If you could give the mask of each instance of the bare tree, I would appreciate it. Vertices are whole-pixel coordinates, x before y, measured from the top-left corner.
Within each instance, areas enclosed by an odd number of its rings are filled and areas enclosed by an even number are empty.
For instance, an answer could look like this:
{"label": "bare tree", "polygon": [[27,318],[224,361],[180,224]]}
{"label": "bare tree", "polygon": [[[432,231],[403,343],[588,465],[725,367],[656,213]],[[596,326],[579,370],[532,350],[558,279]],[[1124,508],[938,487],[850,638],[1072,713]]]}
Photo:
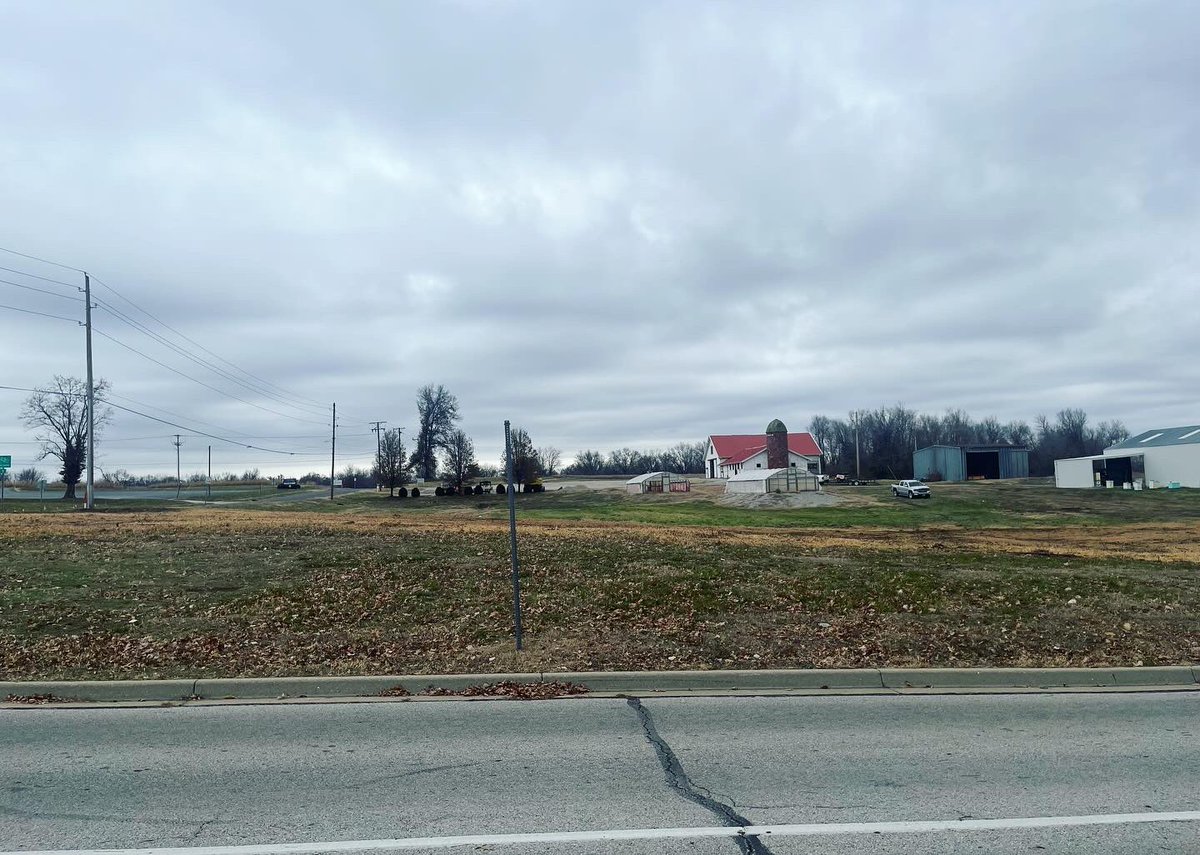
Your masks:
{"label": "bare tree", "polygon": [[465,482],[478,471],[478,465],[475,459],[473,441],[460,429],[456,429],[450,433],[446,443],[445,452],[445,463],[447,478],[451,485],[457,488],[461,488]]}
{"label": "bare tree", "polygon": [[[52,384],[47,388],[33,393],[25,402],[20,415],[23,425],[35,431],[35,437],[42,445],[39,458],[53,457],[61,463],[60,475],[66,487],[63,499],[76,498],[76,488],[86,464],[87,436],[89,418],[87,388],[86,382],[77,378],[56,375]],[[94,423],[97,433],[112,419],[112,409],[104,405],[105,395],[111,386],[106,380],[100,380],[93,386],[96,405]]]}
{"label": "bare tree", "polygon": [[420,478],[427,481],[437,476],[437,451],[445,449],[455,421],[459,418],[457,398],[443,386],[429,384],[418,390],[417,401],[419,420],[417,443],[410,463]]}
{"label": "bare tree", "polygon": [[510,432],[510,438],[512,449],[513,479],[515,483],[523,485],[532,481],[537,477],[539,470],[536,452],[529,434],[525,429],[518,427],[513,427]]}
{"label": "bare tree", "polygon": [[409,467],[406,460],[400,429],[383,430],[380,437],[379,448],[376,461],[376,470],[381,483],[389,487],[389,497],[394,496],[395,490],[409,481]]}
{"label": "bare tree", "polygon": [[44,478],[42,471],[34,467],[27,467],[17,473],[14,479],[15,483],[25,484],[30,487],[36,486],[38,482]]}
{"label": "bare tree", "polygon": [[565,469],[569,474],[580,475],[594,475],[603,473],[604,457],[600,452],[592,450],[583,450],[577,454],[573,463]]}
{"label": "bare tree", "polygon": [[547,446],[536,450],[535,456],[539,470],[546,476],[552,476],[556,473],[561,462],[561,450],[551,446]]}

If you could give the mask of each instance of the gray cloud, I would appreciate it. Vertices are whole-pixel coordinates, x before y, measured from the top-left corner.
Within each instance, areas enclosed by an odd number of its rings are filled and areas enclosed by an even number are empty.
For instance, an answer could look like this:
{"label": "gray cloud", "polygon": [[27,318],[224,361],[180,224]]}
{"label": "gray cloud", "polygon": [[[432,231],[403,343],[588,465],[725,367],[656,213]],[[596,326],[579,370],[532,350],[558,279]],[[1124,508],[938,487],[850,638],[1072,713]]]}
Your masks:
{"label": "gray cloud", "polygon": [[[1011,420],[1074,405],[1136,427],[1194,420],[1195,236],[1200,215],[1200,116],[1194,109],[1200,23],[1183,4],[875,4],[806,7],[787,3],[543,4],[513,0],[412,5],[288,3],[100,6],[0,3],[10,42],[0,67],[0,244],[83,267],[215,353],[313,402],[339,401],[349,456],[363,461],[373,446],[366,418],[412,426],[414,389],[431,380],[454,390],[483,457],[497,458],[504,417],[565,450],[668,444],[717,432],[756,430],[774,415],[799,428],[813,415],[897,402],[937,412],[951,406]],[[321,415],[256,395],[174,355],[100,309],[96,327],[215,386],[289,415],[285,418],[227,399],[98,338],[96,364],[120,394],[180,414],[162,417],[201,427],[200,420],[312,454],[282,469],[319,468]],[[68,324],[0,310],[5,326],[0,373],[10,385],[36,386],[55,373],[82,374],[82,337]],[[106,464],[167,470],[170,444],[132,439],[173,430],[121,413],[110,432]],[[0,395],[0,442],[30,439],[14,420],[20,394]],[[0,303],[76,310],[66,302],[0,285]],[[221,445],[229,467],[274,458]],[[72,273],[12,257],[10,266],[58,278]],[[135,314],[100,287],[99,297]]]}

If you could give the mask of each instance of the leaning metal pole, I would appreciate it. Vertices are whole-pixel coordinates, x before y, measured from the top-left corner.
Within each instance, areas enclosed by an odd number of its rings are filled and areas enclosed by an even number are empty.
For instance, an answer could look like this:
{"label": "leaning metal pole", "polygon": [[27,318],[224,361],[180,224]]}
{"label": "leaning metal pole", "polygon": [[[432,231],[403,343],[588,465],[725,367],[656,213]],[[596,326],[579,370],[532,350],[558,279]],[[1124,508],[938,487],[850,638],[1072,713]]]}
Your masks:
{"label": "leaning metal pole", "polygon": [[507,500],[508,504],[513,596],[513,618],[515,645],[516,650],[521,651],[523,647],[521,609],[519,565],[517,542],[515,508],[515,496],[510,424],[509,420],[504,420],[506,460]]}

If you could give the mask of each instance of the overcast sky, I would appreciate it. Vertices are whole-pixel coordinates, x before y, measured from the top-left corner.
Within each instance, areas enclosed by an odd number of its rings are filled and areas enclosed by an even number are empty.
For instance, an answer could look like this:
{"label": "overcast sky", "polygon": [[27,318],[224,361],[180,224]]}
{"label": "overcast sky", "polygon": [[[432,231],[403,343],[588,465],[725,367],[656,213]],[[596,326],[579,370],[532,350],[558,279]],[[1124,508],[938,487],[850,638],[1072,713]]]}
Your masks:
{"label": "overcast sky", "polygon": [[[367,420],[414,429],[416,388],[442,382],[456,395],[481,459],[499,459],[505,417],[569,457],[582,448],[659,447],[716,433],[759,433],[774,416],[801,431],[812,416],[891,404],[1027,420],[1068,406],[1139,429],[1198,422],[1197,320],[1200,316],[1200,11],[1194,3],[564,2],[0,2],[0,245],[90,271],[126,298],[234,365],[315,403],[337,402],[347,461],[367,463],[375,444]],[[327,415],[261,396],[177,355],[101,307],[94,327],[184,373],[272,412],[224,396],[96,336],[96,370],[128,406],[191,427],[313,457],[284,457],[214,442],[214,468],[294,473],[328,468]],[[37,387],[56,374],[84,376],[83,330],[68,322],[1,309],[0,384]],[[104,469],[172,471],[174,428],[119,412],[100,452]],[[16,417],[24,393],[0,391],[0,452],[30,463],[36,447]],[[0,304],[75,317],[82,305],[0,282]],[[79,274],[0,252],[0,265],[71,283]],[[213,360],[99,286],[95,295],[192,352]],[[201,470],[208,438],[185,437],[184,472]],[[63,286],[0,271],[1,278],[67,294]]]}

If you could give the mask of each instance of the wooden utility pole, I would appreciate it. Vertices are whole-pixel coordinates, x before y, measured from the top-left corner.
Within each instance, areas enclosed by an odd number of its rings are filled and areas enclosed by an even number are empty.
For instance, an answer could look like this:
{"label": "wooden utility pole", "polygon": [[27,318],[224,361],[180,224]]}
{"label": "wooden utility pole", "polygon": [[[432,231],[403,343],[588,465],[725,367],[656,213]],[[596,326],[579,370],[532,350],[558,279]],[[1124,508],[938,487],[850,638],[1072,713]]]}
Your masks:
{"label": "wooden utility pole", "polygon": [[177,453],[177,491],[176,498],[180,498],[180,492],[182,484],[180,462],[180,450],[182,443],[180,434],[176,434],[175,442],[172,444],[176,447]]}
{"label": "wooden utility pole", "polygon": [[84,272],[86,348],[87,398],[88,423],[87,432],[87,482],[85,500],[85,509],[91,511],[94,507],[94,430],[95,426],[94,411],[95,407],[93,369],[91,311],[92,307],[90,293],[90,275]]}
{"label": "wooden utility pole", "polygon": [[332,406],[332,415],[331,454],[330,499],[334,499],[334,493],[336,449],[336,401]]}
{"label": "wooden utility pole", "polygon": [[369,423],[373,425],[372,430],[377,434],[377,453],[375,471],[375,479],[377,483],[377,491],[381,490],[381,480],[379,468],[379,464],[381,452],[381,427],[387,423],[386,421],[376,421]]}

